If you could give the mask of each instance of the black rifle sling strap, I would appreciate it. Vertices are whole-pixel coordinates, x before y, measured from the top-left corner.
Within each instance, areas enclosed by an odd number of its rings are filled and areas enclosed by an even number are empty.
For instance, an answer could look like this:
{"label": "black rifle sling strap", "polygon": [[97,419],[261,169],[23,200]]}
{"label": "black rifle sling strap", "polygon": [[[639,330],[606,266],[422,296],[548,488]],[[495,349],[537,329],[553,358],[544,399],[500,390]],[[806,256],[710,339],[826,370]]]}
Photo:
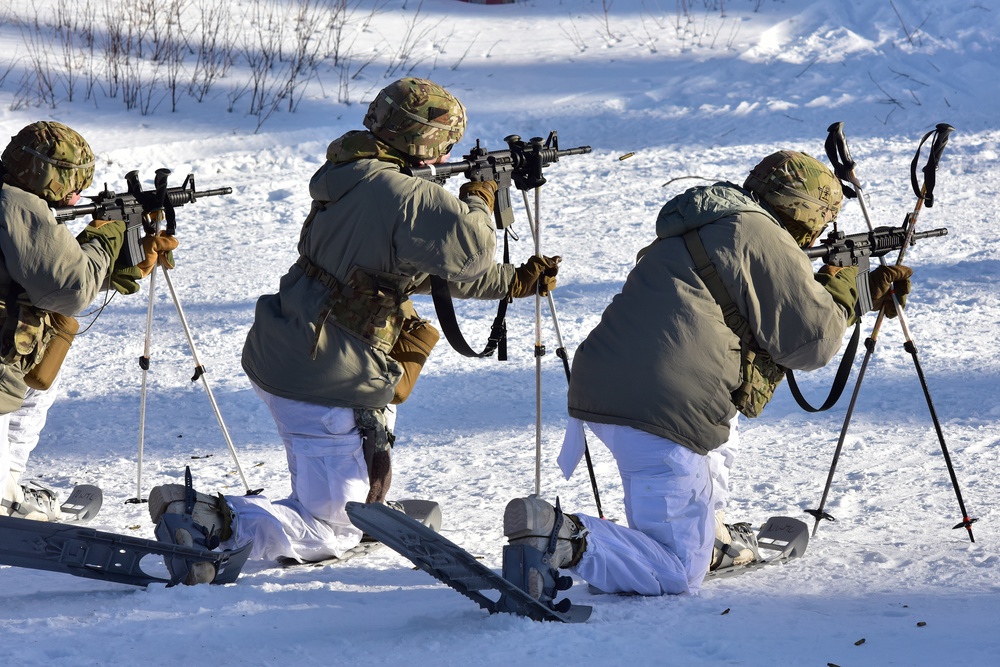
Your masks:
{"label": "black rifle sling strap", "polygon": [[[482,352],[475,352],[462,335],[457,321],[448,281],[436,276],[431,276],[431,293],[441,329],[452,348],[463,356],[477,358],[490,357],[496,349],[498,360],[503,361],[507,360],[505,315],[509,301],[506,296],[500,299],[496,316],[486,345]],[[508,236],[505,232],[503,260],[505,264],[509,262],[509,251]]]}
{"label": "black rifle sling strap", "polygon": [[[748,345],[752,350],[761,350],[751,333],[749,324],[739,311],[725,287],[706,250],[696,229],[684,234],[683,238],[691,255],[695,259],[696,270],[723,311],[724,321],[744,345]],[[825,411],[834,406],[842,394],[847,383],[860,338],[860,317],[837,371],[831,391],[826,400],[820,407],[815,407],[808,403],[800,391],[790,369],[786,372],[791,393],[800,407],[807,412],[816,412]]]}
{"label": "black rifle sling strap", "polygon": [[831,408],[837,403],[847,383],[856,353],[860,337],[860,320],[859,320],[852,335],[838,369],[829,395],[824,403],[819,407],[813,407],[804,397],[798,387],[792,371],[788,370],[786,375],[791,393],[800,407],[807,412],[818,412],[825,411]]}

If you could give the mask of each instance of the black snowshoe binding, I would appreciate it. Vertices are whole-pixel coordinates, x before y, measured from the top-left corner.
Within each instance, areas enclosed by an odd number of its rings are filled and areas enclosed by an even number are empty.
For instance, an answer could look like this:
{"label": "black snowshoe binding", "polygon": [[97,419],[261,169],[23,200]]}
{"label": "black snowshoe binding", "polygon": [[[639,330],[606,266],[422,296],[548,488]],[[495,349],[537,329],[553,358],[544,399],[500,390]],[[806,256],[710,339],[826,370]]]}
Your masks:
{"label": "black snowshoe binding", "polygon": [[[197,493],[193,488],[191,475],[189,467],[185,472],[183,513],[165,511],[159,516],[155,529],[155,537],[161,542],[210,552],[218,548],[222,541],[219,524],[224,520],[222,511],[216,508],[224,504],[224,500],[212,498]],[[165,556],[164,561],[173,581],[191,585],[202,583],[218,583],[219,574],[217,563],[212,561],[196,562],[189,558]],[[194,519],[196,504],[213,504],[212,512],[217,513],[220,521],[211,521],[212,526],[205,526]],[[152,513],[154,502],[153,493],[151,493],[150,506]],[[165,502],[163,509],[173,503]],[[199,513],[205,515],[203,508]]]}
{"label": "black snowshoe binding", "polygon": [[572,577],[559,575],[558,570],[552,565],[561,527],[566,520],[557,498],[555,506],[555,520],[546,550],[542,551],[526,544],[509,544],[503,547],[502,577],[507,580],[539,601],[557,612],[566,613],[571,609],[571,602],[567,598],[555,604],[557,592],[569,589],[573,584]]}

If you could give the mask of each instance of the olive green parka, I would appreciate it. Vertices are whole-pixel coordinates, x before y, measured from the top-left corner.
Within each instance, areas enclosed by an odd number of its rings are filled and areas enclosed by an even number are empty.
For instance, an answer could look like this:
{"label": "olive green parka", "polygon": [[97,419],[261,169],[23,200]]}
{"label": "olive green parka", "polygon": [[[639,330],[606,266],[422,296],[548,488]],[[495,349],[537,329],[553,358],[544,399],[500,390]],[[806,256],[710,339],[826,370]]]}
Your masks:
{"label": "olive green parka", "polygon": [[854,288],[824,275],[816,281],[809,259],[777,221],[749,192],[729,183],[691,189],[668,202],[660,211],[656,225],[657,240],[640,253],[640,258],[598,324],[575,352],[568,398],[569,415],[583,420],[634,427],[673,440],[702,455],[726,442],[735,409],[730,396],[740,383],[740,341],[723,320],[722,309],[697,273],[682,235],[696,228],[723,283],[760,346],[781,366],[809,371],[826,365],[840,348],[848,321],[850,297],[838,301],[831,293]]}
{"label": "olive green parka", "polygon": [[[403,294],[426,290],[428,275],[437,275],[452,283],[452,294],[462,298],[500,298],[506,295],[514,274],[514,266],[495,263],[496,231],[490,210],[481,198],[473,195],[461,200],[436,183],[400,173],[400,161],[391,156],[366,133],[351,132],[330,144],[326,161],[309,182],[315,215],[303,227],[298,248],[301,255],[343,284],[356,268],[392,275]],[[280,280],[278,293],[260,296],[243,352],[243,368],[254,383],[276,396],[333,407],[383,408],[391,401],[402,367],[381,350],[328,321],[317,326],[330,290],[296,264]],[[360,142],[373,150],[343,150]]]}

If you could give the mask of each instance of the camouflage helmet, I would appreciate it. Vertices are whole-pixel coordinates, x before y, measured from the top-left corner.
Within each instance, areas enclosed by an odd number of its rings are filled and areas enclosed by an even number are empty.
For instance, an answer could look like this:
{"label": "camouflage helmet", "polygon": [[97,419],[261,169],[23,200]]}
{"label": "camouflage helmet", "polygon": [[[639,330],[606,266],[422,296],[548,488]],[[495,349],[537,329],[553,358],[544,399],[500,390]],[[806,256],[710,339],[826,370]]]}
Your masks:
{"label": "camouflage helmet", "polygon": [[744,188],[752,192],[762,199],[778,213],[779,220],[800,246],[807,247],[839,213],[842,200],[842,186],[831,170],[814,158],[804,153],[792,151],[781,151],[766,157],[751,171],[744,184]]}
{"label": "camouflage helmet", "polygon": [[462,138],[466,125],[466,112],[461,102],[442,87],[428,80],[416,78],[404,78],[385,86],[371,103],[363,122],[373,135],[393,148],[417,160],[430,160],[449,153],[454,145]]}
{"label": "camouflage helmet", "polygon": [[52,121],[39,121],[24,128],[12,138],[0,157],[9,182],[52,203],[60,202],[69,195],[84,190],[93,180],[95,157],[89,145],[80,134],[63,124]]}

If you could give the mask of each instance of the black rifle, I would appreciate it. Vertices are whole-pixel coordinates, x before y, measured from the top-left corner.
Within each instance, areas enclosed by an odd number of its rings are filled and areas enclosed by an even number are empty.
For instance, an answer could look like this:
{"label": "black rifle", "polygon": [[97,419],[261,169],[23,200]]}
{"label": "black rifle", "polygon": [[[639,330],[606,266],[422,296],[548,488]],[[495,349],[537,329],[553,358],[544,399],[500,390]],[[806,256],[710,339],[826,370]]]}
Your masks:
{"label": "black rifle", "polygon": [[232,188],[228,187],[200,191],[196,190],[193,174],[189,174],[180,187],[167,187],[167,179],[170,169],[156,169],[153,190],[143,190],[136,170],[126,173],[127,193],[114,193],[105,183],[105,189],[95,196],[89,196],[91,204],[55,208],[54,213],[57,221],[62,222],[90,214],[95,220],[123,220],[126,224],[125,240],[119,256],[119,264],[132,267],[145,258],[141,245],[142,234],[156,234],[159,220],[166,219],[166,234],[174,235],[176,227],[174,208],[207,196],[227,195],[232,193]]}
{"label": "black rifle", "polygon": [[[514,222],[509,188],[513,185],[523,191],[540,187],[546,182],[541,170],[565,156],[591,153],[591,146],[584,146],[563,150],[558,149],[558,134],[552,130],[546,140],[536,137],[525,143],[519,135],[508,135],[504,141],[509,145],[507,150],[485,151],[477,140],[476,147],[459,162],[403,168],[402,173],[443,184],[451,175],[464,174],[472,181],[496,180],[498,187],[494,204],[494,218],[498,229],[507,230]],[[432,276],[431,281],[433,301],[443,332],[454,350],[466,357],[490,357],[499,347],[498,360],[506,360],[505,342],[506,338],[505,317],[507,300],[502,298],[485,349],[477,353],[465,340],[458,325],[447,282],[440,277]],[[504,262],[509,262],[508,231],[504,238]]]}
{"label": "black rifle", "polygon": [[590,145],[563,150],[558,149],[558,134],[552,130],[546,140],[536,137],[525,143],[519,135],[509,135],[503,140],[509,145],[507,150],[485,151],[477,140],[475,148],[459,162],[403,168],[403,173],[444,184],[449,177],[458,174],[466,174],[471,181],[496,180],[498,187],[494,211],[498,229],[507,229],[513,222],[510,194],[511,184],[523,191],[539,187],[546,182],[541,170],[565,156],[591,153]]}
{"label": "black rifle", "polygon": [[880,227],[868,232],[847,235],[840,231],[833,231],[819,241],[819,245],[805,249],[807,256],[812,259],[821,259],[824,264],[840,267],[856,266],[859,270],[857,284],[859,297],[858,306],[859,313],[863,314],[872,310],[871,296],[868,284],[868,275],[871,257],[880,257],[908,246],[912,246],[919,239],[943,236],[948,233],[948,228],[940,228],[919,232],[910,232],[907,220],[902,227]]}
{"label": "black rifle", "polygon": [[803,249],[810,259],[821,259],[825,264],[838,267],[857,267],[856,291],[858,295],[856,306],[858,321],[853,334],[846,348],[829,395],[820,407],[815,407],[806,400],[799,389],[792,370],[788,371],[789,388],[798,405],[807,412],[819,412],[828,410],[836,404],[846,386],[860,339],[860,322],[865,313],[873,309],[869,284],[870,259],[880,258],[889,253],[915,244],[918,239],[942,236],[948,233],[947,227],[920,232],[913,232],[909,213],[903,226],[873,228],[869,232],[847,235],[837,230],[830,232],[825,239],[821,239],[818,246]]}

